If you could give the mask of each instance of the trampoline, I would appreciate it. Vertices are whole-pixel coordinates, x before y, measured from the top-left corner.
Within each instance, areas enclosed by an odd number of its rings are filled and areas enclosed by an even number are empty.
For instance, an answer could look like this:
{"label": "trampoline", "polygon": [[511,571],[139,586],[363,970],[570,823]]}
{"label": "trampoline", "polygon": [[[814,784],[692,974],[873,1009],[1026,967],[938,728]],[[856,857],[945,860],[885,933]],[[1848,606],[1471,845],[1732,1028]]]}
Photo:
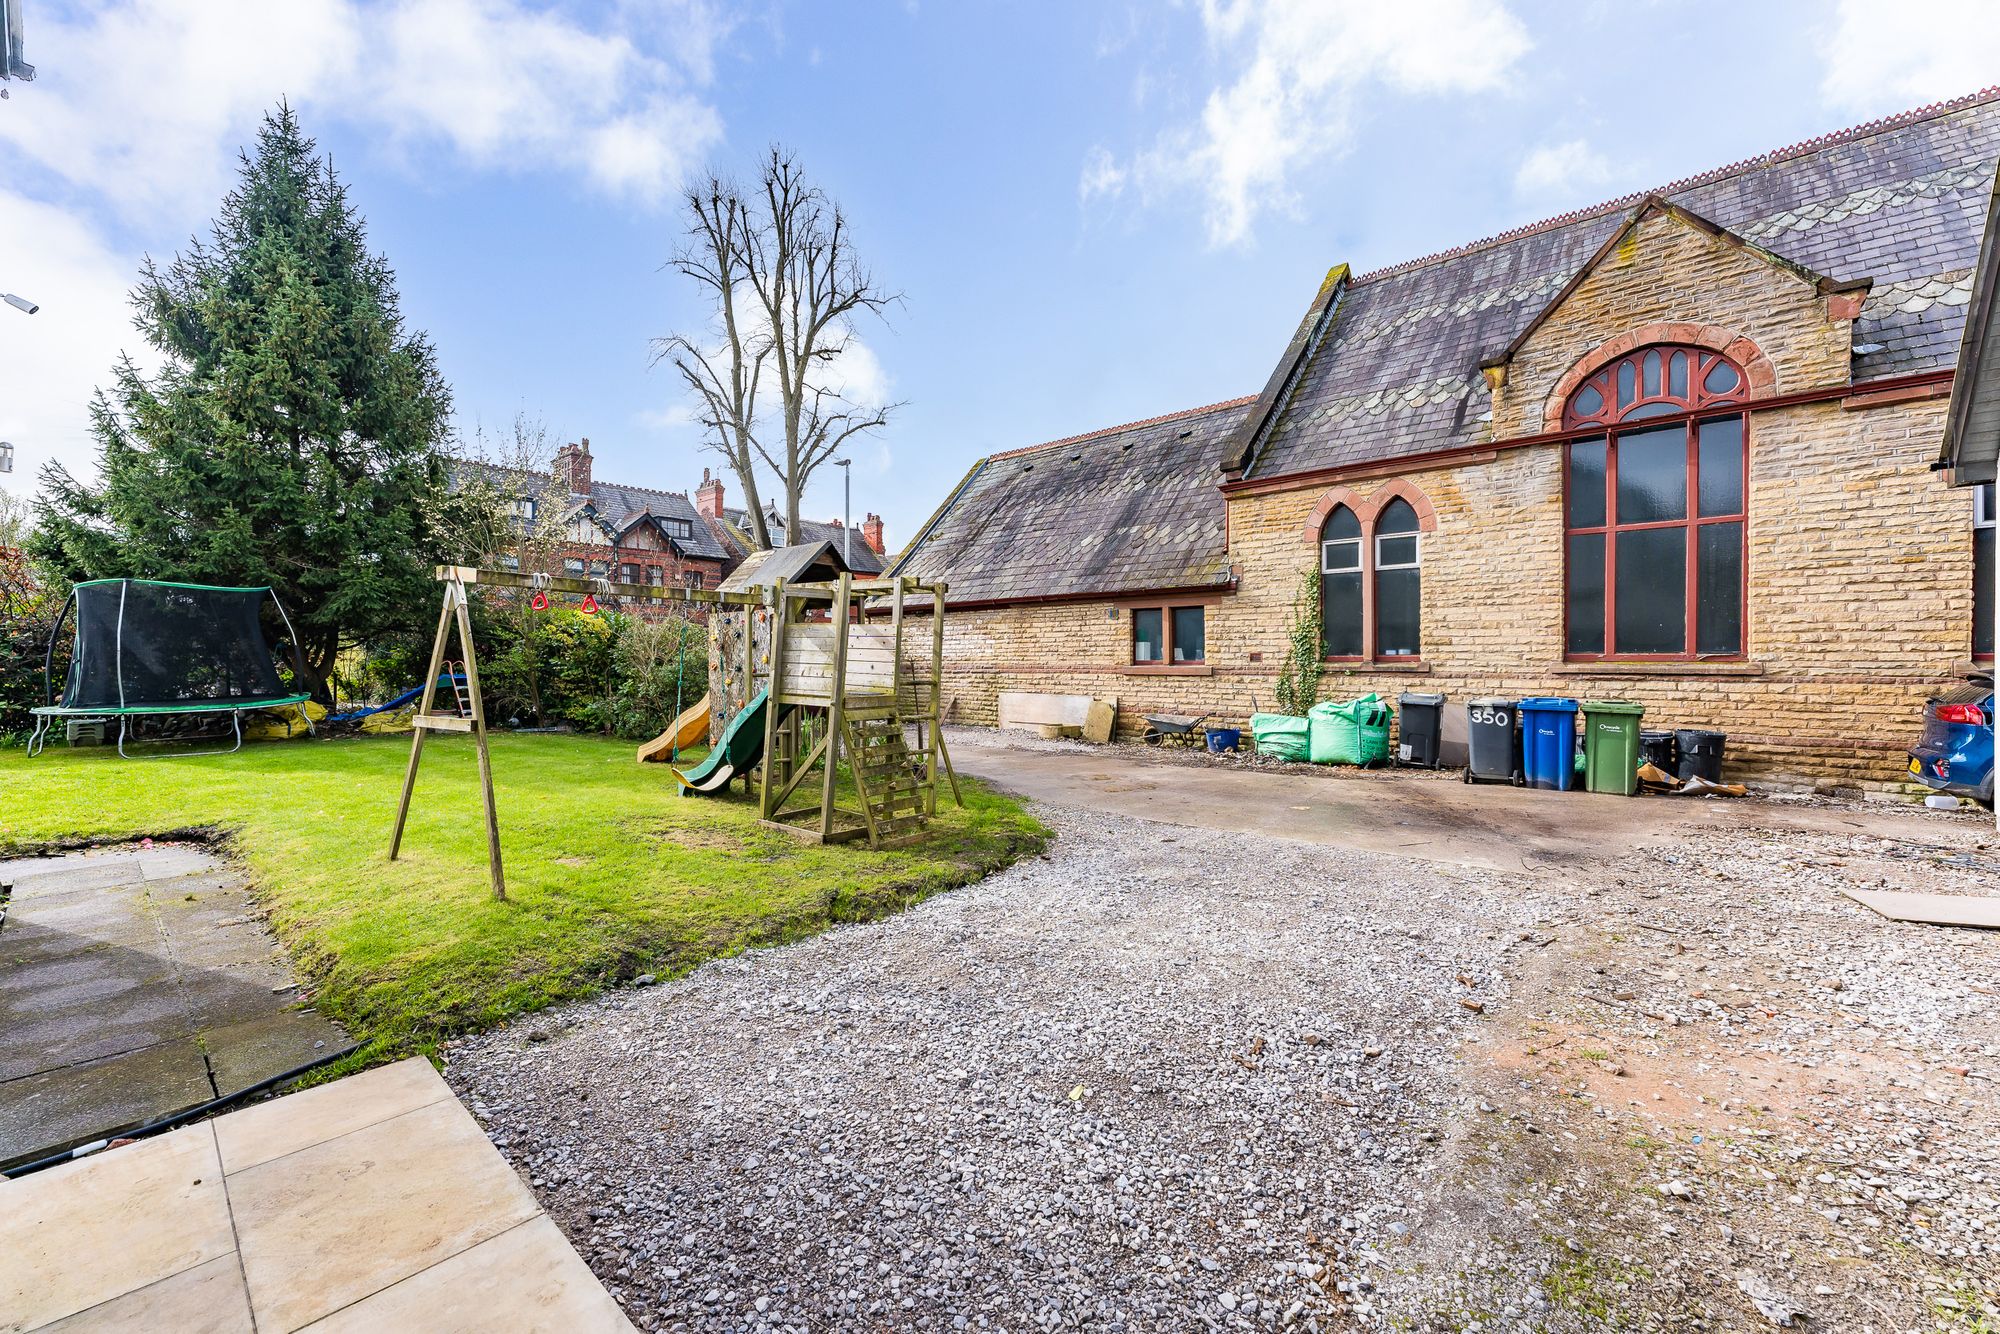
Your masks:
{"label": "trampoline", "polygon": [[[178,755],[225,754],[241,748],[243,714],[304,703],[310,696],[285,685],[259,625],[264,601],[269,599],[284,624],[293,655],[294,680],[303,679],[289,616],[268,587],[220,587],[130,579],[79,582],[53,627],[45,655],[44,692],[47,705],[31,710],[35,721],[29,744],[30,757],[45,749],[49,728],[58,720],[118,723],[118,751],[126,759],[133,719],[149,715],[229,714],[235,744],[223,750],[169,752]],[[55,699],[53,667],[61,626],[74,608],[75,638],[60,700]]]}

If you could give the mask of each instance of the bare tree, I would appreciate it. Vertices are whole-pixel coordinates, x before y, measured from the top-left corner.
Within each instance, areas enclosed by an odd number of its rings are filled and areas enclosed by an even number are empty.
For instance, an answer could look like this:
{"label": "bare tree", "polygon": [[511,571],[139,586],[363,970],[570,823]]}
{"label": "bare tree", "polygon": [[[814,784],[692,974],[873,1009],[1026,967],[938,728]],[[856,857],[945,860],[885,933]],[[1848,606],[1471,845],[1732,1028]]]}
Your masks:
{"label": "bare tree", "polygon": [[[796,158],[774,146],[760,168],[758,192],[749,198],[713,174],[685,197],[690,223],[689,240],[668,265],[704,288],[715,305],[715,325],[708,340],[676,333],[654,341],[655,360],[672,363],[700,402],[707,447],[725,458],[743,489],[754,544],[772,545],[753,465],[761,459],[783,487],[786,533],[798,533],[801,499],[814,473],[855,436],[884,426],[897,405],[870,406],[849,400],[838,388],[840,359],[853,344],[858,314],[881,315],[901,297],[879,288],[858,261],[843,212],[822,190],[807,183]],[[776,422],[759,418],[758,397],[767,369],[778,396]]]}
{"label": "bare tree", "polygon": [[748,330],[738,318],[738,295],[749,279],[747,238],[754,228],[750,213],[735,186],[713,173],[683,197],[689,220],[688,239],[666,265],[701,286],[715,306],[715,324],[707,340],[676,332],[654,340],[654,364],[671,364],[701,404],[699,418],[707,436],[703,447],[722,456],[744,494],[753,545],[760,550],[771,546],[754,468],[757,393],[768,346],[754,317]]}
{"label": "bare tree", "polygon": [[768,354],[778,386],[782,439],[756,439],[758,454],[784,484],[786,533],[798,533],[801,498],[814,472],[832,458],[851,437],[884,426],[896,405],[869,407],[851,402],[830,385],[836,379],[835,365],[854,340],[854,318],[862,312],[879,316],[901,297],[878,287],[855,255],[843,212],[820,188],[807,184],[796,158],[774,145],[760,169],[763,215],[746,236],[747,270],[767,322]]}

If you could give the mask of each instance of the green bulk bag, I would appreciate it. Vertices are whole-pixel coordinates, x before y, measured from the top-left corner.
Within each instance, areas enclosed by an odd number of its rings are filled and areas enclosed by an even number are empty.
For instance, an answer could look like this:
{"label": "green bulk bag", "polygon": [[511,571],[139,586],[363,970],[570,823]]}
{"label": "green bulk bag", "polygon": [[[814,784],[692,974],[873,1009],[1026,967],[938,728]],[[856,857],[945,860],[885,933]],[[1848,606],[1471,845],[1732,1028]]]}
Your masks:
{"label": "green bulk bag", "polygon": [[1328,701],[1314,706],[1309,712],[1309,755],[1313,763],[1359,765],[1385,762],[1388,754],[1390,720],[1393,715],[1388,705],[1372,693],[1351,701],[1339,702]]}
{"label": "green bulk bag", "polygon": [[1306,718],[1280,714],[1255,713],[1250,717],[1251,729],[1257,753],[1292,761],[1307,760],[1309,749],[1309,724]]}

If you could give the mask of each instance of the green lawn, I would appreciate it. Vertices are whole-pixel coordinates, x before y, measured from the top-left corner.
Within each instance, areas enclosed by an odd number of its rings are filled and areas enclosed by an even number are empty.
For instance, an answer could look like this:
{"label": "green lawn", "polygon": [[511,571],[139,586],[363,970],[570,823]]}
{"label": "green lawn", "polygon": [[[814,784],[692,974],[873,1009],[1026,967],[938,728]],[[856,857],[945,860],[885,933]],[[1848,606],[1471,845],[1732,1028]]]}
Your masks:
{"label": "green lawn", "polygon": [[112,752],[54,750],[31,762],[17,749],[0,754],[0,855],[80,840],[156,835],[200,827],[226,832],[321,1008],[367,1044],[361,1060],[382,1059],[649,971],[663,976],[742,948],[794,939],[836,922],[880,916],[929,893],[969,882],[1046,843],[1048,832],[1015,802],[964,780],[966,810],[943,805],[926,843],[877,853],[863,845],[815,846],[760,826],[739,784],[727,799],[679,798],[666,766],[636,764],[631,744],[593,737],[497,734],[491,742],[509,900],[494,902],[486,874],[475,753],[468,737],[429,741],[400,860],[385,860],[408,737],[260,743],[229,756],[122,761]]}

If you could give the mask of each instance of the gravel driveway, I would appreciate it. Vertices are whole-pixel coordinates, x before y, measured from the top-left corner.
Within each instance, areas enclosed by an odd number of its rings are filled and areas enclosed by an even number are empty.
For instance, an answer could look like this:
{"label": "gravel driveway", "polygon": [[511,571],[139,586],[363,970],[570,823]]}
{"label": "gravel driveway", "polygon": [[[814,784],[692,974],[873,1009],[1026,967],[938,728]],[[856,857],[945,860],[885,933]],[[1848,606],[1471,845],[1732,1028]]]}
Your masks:
{"label": "gravel driveway", "polygon": [[449,1076],[640,1324],[700,1328],[1170,1328],[1242,1317],[1266,1323],[1330,1309],[1324,1270],[1341,1240],[1396,1234],[1405,1178],[1459,1101],[1452,1055],[1478,1016],[1460,998],[1483,995],[1504,941],[1536,918],[1536,897],[1467,876],[1279,840],[1249,840],[1076,812],[1052,812],[1060,851],[878,923],[707,966],[678,983],[620,994],[452,1047]]}
{"label": "gravel driveway", "polygon": [[[640,1326],[667,1329],[1750,1329],[1805,1310],[1820,1330],[1991,1329],[2000,1321],[2000,1175],[1993,1167],[2000,936],[1887,923],[1833,894],[1847,882],[1991,892],[2000,882],[1990,828],[1969,817],[1884,816],[1854,806],[1817,832],[1714,829],[1600,868],[1518,875],[1071,809],[1041,808],[1059,834],[1052,853],[879,922],[712,964],[673,984],[630,989],[452,1045],[447,1075]],[[1888,817],[1905,838],[1865,833]]]}

